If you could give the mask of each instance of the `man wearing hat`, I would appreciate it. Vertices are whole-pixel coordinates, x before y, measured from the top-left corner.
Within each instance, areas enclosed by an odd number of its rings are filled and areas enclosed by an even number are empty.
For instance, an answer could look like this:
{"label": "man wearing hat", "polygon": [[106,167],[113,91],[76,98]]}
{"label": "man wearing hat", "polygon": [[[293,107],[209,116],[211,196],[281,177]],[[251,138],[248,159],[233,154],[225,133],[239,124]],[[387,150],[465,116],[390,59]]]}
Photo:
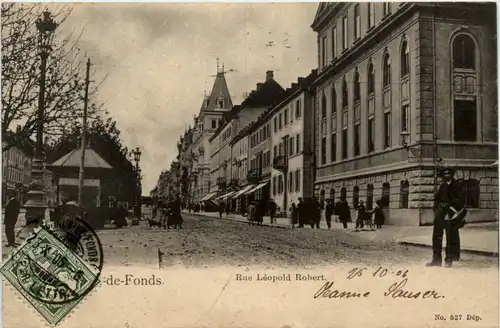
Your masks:
{"label": "man wearing hat", "polygon": [[444,231],[446,231],[446,238],[447,239],[446,248],[445,267],[451,267],[453,262],[459,259],[459,228],[465,212],[463,195],[460,183],[454,179],[454,170],[451,168],[444,168],[441,172],[442,182],[435,197],[435,213],[433,231],[433,259],[427,266],[442,266],[442,244]]}

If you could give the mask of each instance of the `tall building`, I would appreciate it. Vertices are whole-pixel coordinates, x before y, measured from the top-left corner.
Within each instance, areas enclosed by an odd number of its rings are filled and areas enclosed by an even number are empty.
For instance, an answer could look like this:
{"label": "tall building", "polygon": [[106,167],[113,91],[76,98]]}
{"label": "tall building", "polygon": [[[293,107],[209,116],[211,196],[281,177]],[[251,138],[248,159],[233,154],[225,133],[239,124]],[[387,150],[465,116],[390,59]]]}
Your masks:
{"label": "tall building", "polygon": [[237,180],[231,180],[232,176],[232,171],[237,169],[237,163],[233,161],[231,140],[235,138],[245,127],[253,122],[271,106],[285,92],[279,83],[275,80],[273,71],[267,71],[265,77],[265,81],[261,83],[257,83],[257,86],[239,106],[236,106],[226,115],[220,127],[210,139],[211,147],[211,180],[210,189],[211,193],[217,192],[217,197],[224,196],[240,187],[237,183]]}
{"label": "tall building", "polygon": [[467,205],[470,210],[467,221],[491,220],[497,218],[498,198],[498,172],[490,165],[497,160],[497,82],[496,7],[491,3],[420,3],[411,2],[355,3],[338,2],[320,4],[311,27],[318,35],[318,62],[319,76],[316,82],[316,146],[317,168],[315,192],[321,199],[345,196],[353,209],[362,199],[370,208],[375,200],[381,199],[386,208],[388,224],[415,225],[432,223],[433,217],[433,196],[439,180],[437,173],[442,166],[452,166],[457,169],[456,176],[462,181]]}
{"label": "tall building", "polygon": [[210,192],[210,161],[211,157],[210,150],[210,139],[221,125],[223,114],[229,112],[233,107],[226,80],[224,74],[224,68],[218,65],[216,77],[210,94],[205,95],[197,117],[195,119],[195,124],[192,139],[192,154],[193,159],[192,174],[192,188],[193,202],[201,201]]}

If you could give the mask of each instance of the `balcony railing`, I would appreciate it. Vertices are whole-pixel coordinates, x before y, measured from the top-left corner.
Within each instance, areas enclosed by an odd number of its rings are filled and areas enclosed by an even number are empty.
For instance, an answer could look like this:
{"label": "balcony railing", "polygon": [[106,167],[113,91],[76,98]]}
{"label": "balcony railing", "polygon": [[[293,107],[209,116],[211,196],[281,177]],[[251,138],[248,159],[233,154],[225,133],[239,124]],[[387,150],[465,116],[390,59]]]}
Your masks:
{"label": "balcony railing", "polygon": [[262,170],[259,168],[256,168],[249,170],[247,174],[247,178],[248,182],[254,183],[259,181],[262,173]]}
{"label": "balcony railing", "polygon": [[281,155],[274,157],[273,162],[273,168],[282,171],[286,169],[286,165],[287,165],[285,156]]}

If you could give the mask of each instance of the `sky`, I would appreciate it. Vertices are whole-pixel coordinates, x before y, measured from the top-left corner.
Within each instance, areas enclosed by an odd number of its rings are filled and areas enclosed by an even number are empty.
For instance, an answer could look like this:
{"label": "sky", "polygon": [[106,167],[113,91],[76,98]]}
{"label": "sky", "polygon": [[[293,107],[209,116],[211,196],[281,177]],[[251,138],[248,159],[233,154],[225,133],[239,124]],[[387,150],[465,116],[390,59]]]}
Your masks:
{"label": "sky", "polygon": [[266,70],[274,70],[275,79],[286,89],[299,77],[306,76],[317,66],[317,35],[310,29],[317,7],[317,3],[246,3],[220,3],[216,4],[200,3],[156,3],[100,4],[75,4],[71,16],[59,27],[61,34],[83,31],[80,40],[80,48],[90,56],[93,66],[94,80],[98,81],[107,74],[106,78],[94,100],[105,103],[106,109],[116,120],[123,142],[129,149],[140,147],[142,154],[140,162],[143,175],[143,195],[148,195],[150,190],[154,188],[162,170],[168,169],[177,155],[176,143],[199,111],[205,91],[210,92],[216,74],[218,57],[225,70],[236,70],[225,74],[233,104],[240,104],[244,93],[255,89],[257,83],[265,81]]}

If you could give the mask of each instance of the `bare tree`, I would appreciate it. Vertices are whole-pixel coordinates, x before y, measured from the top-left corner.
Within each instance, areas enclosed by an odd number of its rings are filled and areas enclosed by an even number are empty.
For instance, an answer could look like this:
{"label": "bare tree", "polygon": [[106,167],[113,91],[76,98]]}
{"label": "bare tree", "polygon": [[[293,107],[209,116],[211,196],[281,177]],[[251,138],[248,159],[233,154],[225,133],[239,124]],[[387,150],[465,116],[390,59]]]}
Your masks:
{"label": "bare tree", "polygon": [[[14,142],[3,146],[1,150],[5,151],[16,143],[24,141],[34,135],[36,130],[40,76],[39,36],[35,23],[44,8],[42,3],[33,4],[25,3],[3,3],[1,7],[2,77],[2,138],[15,125],[21,125],[21,129],[14,132]],[[83,31],[75,37],[74,33],[61,39],[59,30],[56,29],[51,53],[47,64],[45,93],[44,134],[48,136],[55,136],[62,135],[76,125],[80,124],[80,119],[82,115],[85,68],[83,55],[77,44]],[[62,25],[71,13],[71,6],[57,6],[52,14],[58,23]],[[92,102],[88,112],[91,117],[97,114],[101,107]],[[90,95],[96,94],[99,85],[91,84]]]}

